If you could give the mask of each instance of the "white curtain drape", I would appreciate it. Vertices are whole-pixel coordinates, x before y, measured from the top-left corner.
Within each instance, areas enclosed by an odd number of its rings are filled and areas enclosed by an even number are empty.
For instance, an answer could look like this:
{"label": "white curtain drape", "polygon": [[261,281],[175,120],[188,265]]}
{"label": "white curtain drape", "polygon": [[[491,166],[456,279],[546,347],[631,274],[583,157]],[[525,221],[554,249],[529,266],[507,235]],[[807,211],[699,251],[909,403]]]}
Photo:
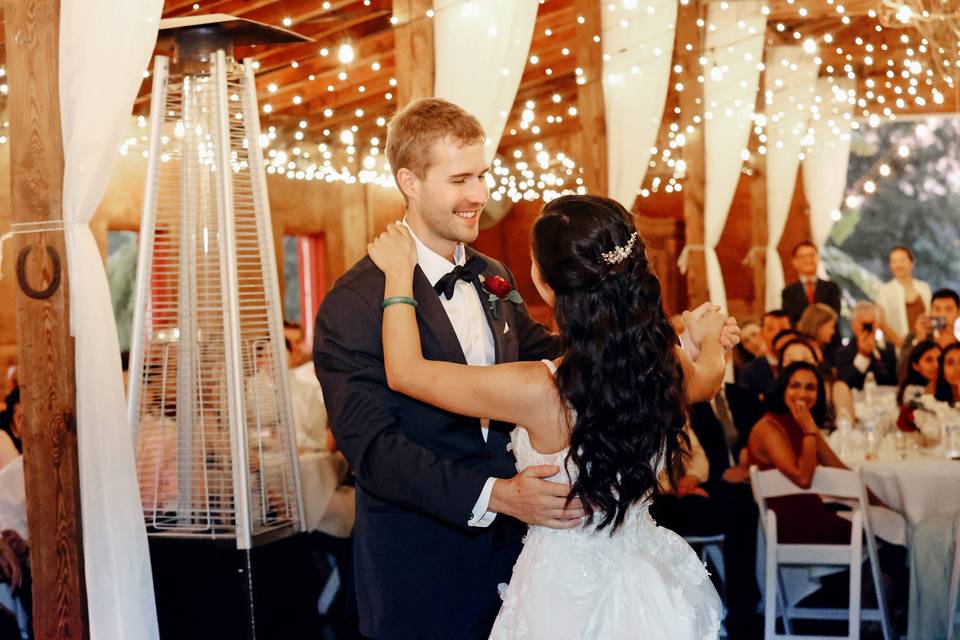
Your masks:
{"label": "white curtain drape", "polygon": [[705,229],[704,245],[708,286],[711,302],[726,308],[726,294],[720,263],[715,250],[721,236],[740,176],[743,159],[741,154],[747,146],[752,127],[762,59],[766,18],[762,11],[766,3],[761,0],[744,0],[730,3],[714,1],[709,4],[707,23],[717,28],[708,30],[705,40],[705,129],[704,133],[706,178],[704,223]]}
{"label": "white curtain drape", "polygon": [[845,77],[839,78],[822,77],[818,80],[815,108],[811,116],[811,128],[814,139],[812,146],[808,149],[802,166],[804,190],[810,213],[812,239],[821,252],[834,223],[834,213],[840,209],[846,187],[846,181],[851,142],[850,130],[853,105],[855,101],[855,81]]}
{"label": "white curtain drape", "polygon": [[647,171],[651,147],[655,144],[665,105],[670,76],[677,10],[677,0],[645,0],[638,3],[611,3],[602,9],[603,85],[607,141],[608,195],[630,210]]}
{"label": "white curtain drape", "polygon": [[143,76],[155,44],[163,2],[159,0],[64,0],[60,6],[59,75],[61,119],[64,153],[63,214],[65,222],[72,334],[75,338],[76,390],[84,561],[90,635],[92,640],[136,639],[149,640],[158,638],[152,577],[130,433],[128,428],[117,335],[102,259],[89,224],[106,190]]}
{"label": "white curtain drape", "polygon": [[767,49],[765,72],[765,105],[767,145],[766,163],[767,238],[765,277],[766,289],[765,308],[769,310],[781,307],[781,293],[785,284],[783,268],[778,249],[793,199],[803,142],[807,132],[809,112],[814,100],[819,66],[800,46],[776,46]]}
{"label": "white curtain drape", "polygon": [[538,7],[538,0],[472,0],[466,3],[461,0],[434,0],[435,85],[434,95],[454,102],[475,116],[483,126],[486,134],[485,153],[488,162],[493,160],[518,90],[532,39]]}

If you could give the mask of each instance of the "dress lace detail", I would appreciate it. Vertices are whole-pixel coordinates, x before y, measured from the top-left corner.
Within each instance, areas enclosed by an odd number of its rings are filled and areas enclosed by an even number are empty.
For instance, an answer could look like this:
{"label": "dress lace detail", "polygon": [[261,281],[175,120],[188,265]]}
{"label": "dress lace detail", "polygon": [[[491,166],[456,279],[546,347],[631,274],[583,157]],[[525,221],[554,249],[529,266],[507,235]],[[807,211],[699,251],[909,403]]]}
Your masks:
{"label": "dress lace detail", "polygon": [[[500,592],[504,601],[491,634],[491,640],[625,640],[629,639],[712,640],[718,637],[722,603],[703,565],[688,544],[679,535],[656,525],[645,502],[632,508],[621,527],[612,537],[608,531],[597,532],[590,524],[567,531],[531,526],[508,587]],[[549,455],[535,451],[525,428],[517,427],[510,436],[519,471],[533,465],[555,464],[562,470],[549,481],[569,484],[575,477],[575,470],[566,466],[567,449]]]}

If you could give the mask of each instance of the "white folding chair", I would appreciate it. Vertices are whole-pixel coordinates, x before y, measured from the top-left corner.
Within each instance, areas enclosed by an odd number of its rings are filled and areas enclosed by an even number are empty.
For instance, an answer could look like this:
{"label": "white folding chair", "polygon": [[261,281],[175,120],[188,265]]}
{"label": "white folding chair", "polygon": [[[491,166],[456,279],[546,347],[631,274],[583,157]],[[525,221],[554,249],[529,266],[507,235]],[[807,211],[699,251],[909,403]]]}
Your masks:
{"label": "white folding chair", "polygon": [[957,621],[958,595],[958,591],[960,591],[960,516],[958,516],[956,539],[948,599],[948,623],[946,640],[953,640],[956,636],[955,632]]}
{"label": "white folding chair", "polygon": [[[885,640],[892,640],[891,629],[878,563],[875,539],[870,521],[865,491],[860,471],[817,467],[809,489],[799,488],[778,470],[760,471],[755,465],[751,470],[752,489],[760,512],[760,528],[766,542],[765,593],[765,640],[828,639],[838,636],[810,636],[793,634],[789,618],[809,619],[848,620],[847,640],[858,640],[860,636],[860,623],[862,619],[880,621]],[[807,493],[857,500],[859,506],[852,512],[851,537],[849,544],[830,545],[822,544],[787,544],[778,542],[776,514],[765,505],[768,498]],[[847,609],[803,608],[788,606],[786,595],[782,593],[781,565],[806,566],[848,566],[850,575],[849,605]],[[865,538],[879,609],[861,610],[862,543]],[[779,600],[786,634],[776,633],[777,604]]]}
{"label": "white folding chair", "polygon": [[[683,539],[696,550],[701,561],[706,565],[709,560],[716,570],[721,586],[721,593],[725,592],[726,576],[723,554],[724,534],[719,534],[711,536],[687,536]],[[725,625],[726,610],[722,616],[720,637],[727,637]]]}

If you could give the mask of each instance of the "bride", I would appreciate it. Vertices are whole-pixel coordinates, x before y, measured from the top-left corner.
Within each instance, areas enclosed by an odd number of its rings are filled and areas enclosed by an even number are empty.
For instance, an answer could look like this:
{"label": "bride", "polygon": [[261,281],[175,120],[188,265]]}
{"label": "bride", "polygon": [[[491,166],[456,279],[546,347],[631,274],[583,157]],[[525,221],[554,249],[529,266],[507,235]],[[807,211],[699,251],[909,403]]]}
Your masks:
{"label": "bride", "polygon": [[[694,363],[677,345],[677,337],[662,309],[660,282],[652,272],[630,214],[615,201],[595,196],[564,196],[546,204],[532,231],[533,281],[544,300],[553,307],[564,349],[557,361],[505,363],[485,368],[423,359],[411,290],[418,253],[407,228],[394,223],[367,248],[371,258],[385,274],[383,337],[385,370],[390,388],[454,413],[518,424],[511,437],[518,468],[553,463],[563,470],[550,480],[572,485],[570,500],[578,500],[587,514],[576,528],[560,530],[531,526],[508,587],[501,585],[503,603],[490,638],[571,638],[704,640],[718,636],[721,604],[702,562],[682,538],[654,523],[647,509],[661,469],[671,474],[685,443],[686,402],[710,398],[720,387],[723,370],[723,349],[719,340],[726,317],[714,309],[689,324],[702,352]],[[513,304],[507,298],[490,304]]]}

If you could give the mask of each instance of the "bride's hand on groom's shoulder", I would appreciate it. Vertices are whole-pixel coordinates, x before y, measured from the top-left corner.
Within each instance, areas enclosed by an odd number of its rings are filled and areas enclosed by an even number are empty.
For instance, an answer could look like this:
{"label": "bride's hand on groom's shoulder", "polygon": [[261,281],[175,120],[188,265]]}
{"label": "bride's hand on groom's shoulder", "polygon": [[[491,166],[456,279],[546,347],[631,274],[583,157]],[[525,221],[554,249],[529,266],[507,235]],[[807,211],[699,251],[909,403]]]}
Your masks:
{"label": "bride's hand on groom's shoulder", "polygon": [[399,222],[387,224],[386,230],[369,243],[367,248],[368,254],[379,269],[389,276],[410,277],[417,263],[416,245],[408,228]]}

